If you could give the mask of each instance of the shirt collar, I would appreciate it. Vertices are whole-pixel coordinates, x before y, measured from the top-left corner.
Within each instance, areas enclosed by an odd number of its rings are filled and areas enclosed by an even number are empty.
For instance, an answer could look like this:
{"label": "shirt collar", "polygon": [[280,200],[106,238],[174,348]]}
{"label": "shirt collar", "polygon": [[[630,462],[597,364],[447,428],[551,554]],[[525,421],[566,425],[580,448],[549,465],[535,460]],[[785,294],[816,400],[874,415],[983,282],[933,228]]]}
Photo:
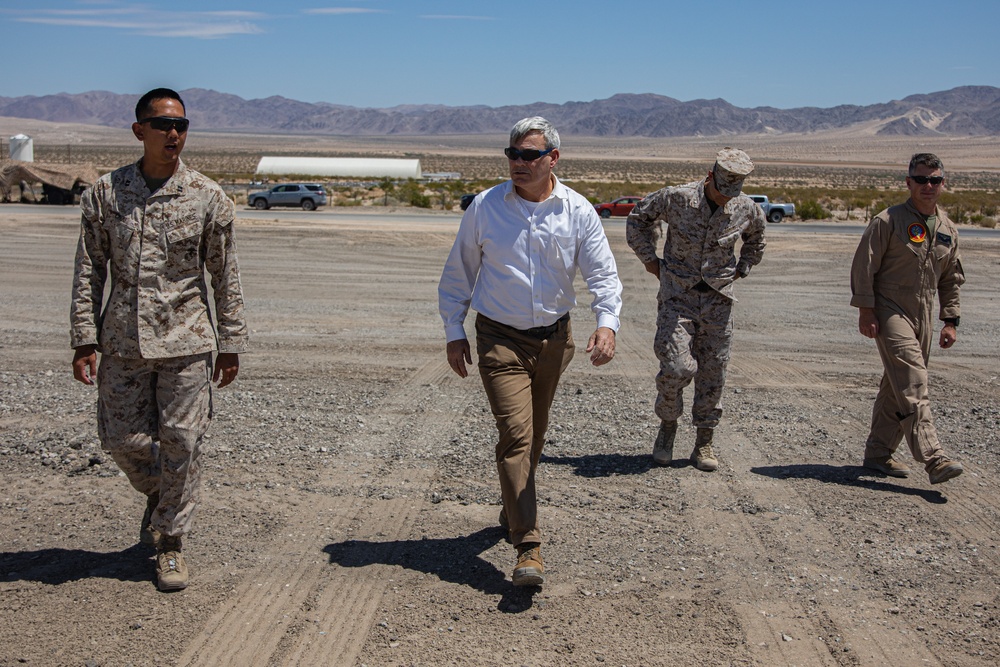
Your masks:
{"label": "shirt collar", "polygon": [[[564,186],[555,174],[551,174],[554,182],[552,191],[546,199],[558,198],[564,200],[569,200],[568,188]],[[503,184],[504,190],[504,200],[510,200],[517,196],[512,179]]]}
{"label": "shirt collar", "polygon": [[[153,194],[156,196],[178,194],[184,192],[184,185],[187,181],[187,169],[182,160],[178,157],[178,164],[173,175]],[[132,165],[133,172],[131,180],[131,187],[136,193],[143,194],[148,191],[143,177],[141,171],[141,158]]]}

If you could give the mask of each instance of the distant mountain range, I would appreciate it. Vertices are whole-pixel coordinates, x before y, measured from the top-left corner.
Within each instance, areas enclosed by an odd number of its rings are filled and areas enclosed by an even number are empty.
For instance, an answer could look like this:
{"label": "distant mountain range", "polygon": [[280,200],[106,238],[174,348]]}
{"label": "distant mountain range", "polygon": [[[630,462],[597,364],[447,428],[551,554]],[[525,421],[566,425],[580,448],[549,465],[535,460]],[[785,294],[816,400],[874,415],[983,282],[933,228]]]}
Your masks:
{"label": "distant mountain range", "polygon": [[[560,104],[542,103],[499,107],[477,106],[407,105],[381,109],[352,107],[325,103],[305,103],[277,96],[251,100],[210,90],[192,89],[181,91],[193,123],[200,129],[275,134],[311,133],[354,136],[480,134],[506,133],[516,119],[539,114],[551,120],[563,134],[581,136],[662,137],[811,132],[857,128],[880,135],[1000,135],[1000,88],[985,86],[965,86],[867,106],[843,105],[830,108],[803,107],[786,110],[769,107],[739,108],[721,99],[686,101],[653,94],[617,94],[601,100]],[[34,119],[45,121],[122,127],[133,120],[132,110],[137,96],[94,91],[85,93],[0,98],[0,116]]]}

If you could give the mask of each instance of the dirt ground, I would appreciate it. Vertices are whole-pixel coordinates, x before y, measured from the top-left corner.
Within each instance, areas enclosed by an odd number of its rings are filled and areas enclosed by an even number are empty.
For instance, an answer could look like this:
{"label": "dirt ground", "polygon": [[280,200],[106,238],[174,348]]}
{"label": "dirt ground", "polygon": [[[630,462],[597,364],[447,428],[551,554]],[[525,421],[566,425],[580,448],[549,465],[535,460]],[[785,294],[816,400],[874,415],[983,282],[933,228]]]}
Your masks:
{"label": "dirt ground", "polygon": [[[999,307],[1000,236],[962,239],[968,278],[957,346],[932,356],[931,394],[936,421],[947,450],[966,466],[964,476],[932,488],[919,468],[906,480],[884,478],[859,467],[867,424],[881,369],[873,344],[858,334],[846,276],[857,233],[803,233],[772,225],[764,261],[737,289],[735,343],[718,442],[721,469],[708,475],[681,461],[670,467],[652,466],[655,283],[627,248],[620,220],[606,225],[626,290],[617,359],[595,370],[580,351],[561,381],[538,481],[548,580],[542,590],[514,590],[509,583],[515,554],[496,524],[499,494],[492,454],[495,430],[478,376],[461,380],[447,368],[436,302],[437,281],[459,217],[321,216],[276,212],[272,221],[238,220],[238,239],[253,347],[234,386],[215,392],[216,415],[203,451],[203,501],[185,549],[193,573],[189,589],[168,595],[155,590],[151,549],[136,543],[144,503],[98,446],[94,390],[71,381],[67,315],[78,215],[71,207],[24,215],[0,206],[0,665],[135,666],[158,665],[497,665],[982,666],[1000,663],[1000,440]],[[579,344],[593,331],[583,283],[573,321]],[[689,420],[680,427],[677,451],[683,456],[694,435]]]}

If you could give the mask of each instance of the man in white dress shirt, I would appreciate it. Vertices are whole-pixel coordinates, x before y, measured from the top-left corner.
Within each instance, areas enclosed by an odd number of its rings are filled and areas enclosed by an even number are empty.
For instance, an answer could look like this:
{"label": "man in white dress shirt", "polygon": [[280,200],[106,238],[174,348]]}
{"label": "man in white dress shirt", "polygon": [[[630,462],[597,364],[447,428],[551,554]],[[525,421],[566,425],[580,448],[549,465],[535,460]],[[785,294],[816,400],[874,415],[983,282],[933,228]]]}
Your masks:
{"label": "man in white dress shirt", "polygon": [[467,377],[472,358],[463,323],[470,306],[477,311],[476,326],[478,366],[499,432],[496,457],[503,502],[500,519],[519,555],[512,579],[515,586],[540,586],[544,581],[535,493],[535,471],[542,451],[550,408],[558,382],[575,351],[568,312],[576,305],[574,279],[578,268],[594,298],[591,306],[598,323],[585,348],[595,366],[606,364],[614,357],[622,290],[614,260],[599,217],[590,201],[561,183],[553,172],[559,158],[560,137],[552,124],[540,116],[520,120],[511,131],[507,155],[511,180],[479,194],[466,210],[439,284],[439,310],[445,326],[448,363],[460,377]]}

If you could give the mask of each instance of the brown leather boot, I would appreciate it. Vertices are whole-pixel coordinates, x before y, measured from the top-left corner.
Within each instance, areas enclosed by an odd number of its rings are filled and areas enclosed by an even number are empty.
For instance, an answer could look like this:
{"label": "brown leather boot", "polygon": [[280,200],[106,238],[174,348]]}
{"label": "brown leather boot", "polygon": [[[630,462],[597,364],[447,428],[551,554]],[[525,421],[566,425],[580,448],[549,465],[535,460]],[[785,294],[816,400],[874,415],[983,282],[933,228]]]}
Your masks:
{"label": "brown leather boot", "polygon": [[544,581],[544,569],[542,559],[540,555],[540,545],[536,543],[518,545],[518,560],[512,576],[513,585],[517,587],[530,586],[541,586]]}

